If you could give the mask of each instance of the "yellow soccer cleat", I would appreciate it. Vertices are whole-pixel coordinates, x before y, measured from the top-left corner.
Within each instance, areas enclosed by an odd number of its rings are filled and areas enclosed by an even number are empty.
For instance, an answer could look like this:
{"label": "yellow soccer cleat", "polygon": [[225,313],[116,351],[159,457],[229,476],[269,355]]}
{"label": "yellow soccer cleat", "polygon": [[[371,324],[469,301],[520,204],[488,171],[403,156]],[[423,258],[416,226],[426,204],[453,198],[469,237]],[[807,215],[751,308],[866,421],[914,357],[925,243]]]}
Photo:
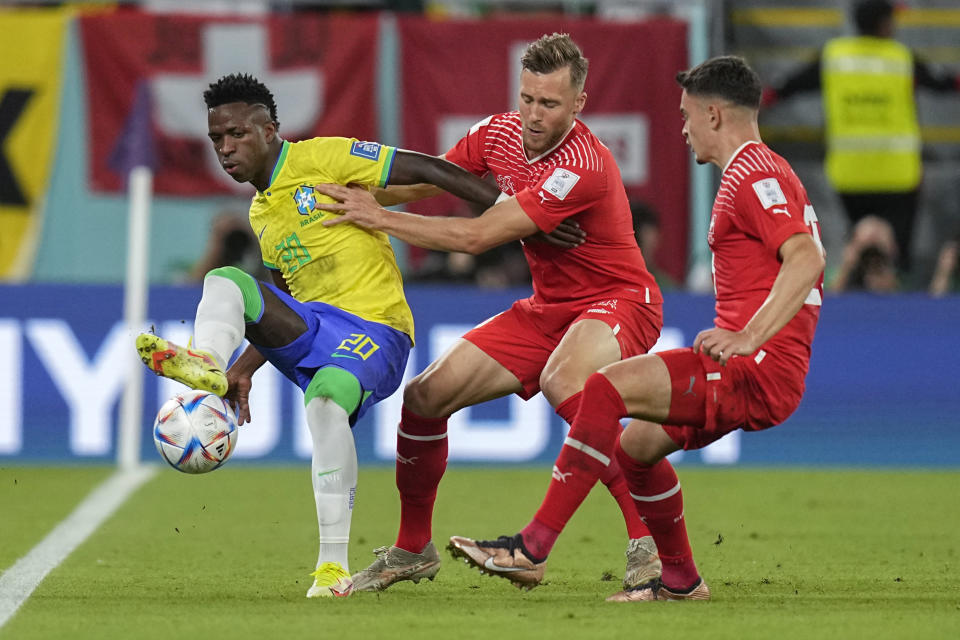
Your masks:
{"label": "yellow soccer cleat", "polygon": [[353,584],[349,573],[337,562],[324,562],[310,575],[314,577],[314,582],[306,594],[306,598],[327,597],[347,597],[353,592]]}
{"label": "yellow soccer cleat", "polygon": [[208,391],[221,397],[226,394],[228,386],[225,374],[212,356],[206,352],[182,347],[152,334],[144,333],[136,337],[136,347],[142,362],[156,374],[180,382],[193,389]]}

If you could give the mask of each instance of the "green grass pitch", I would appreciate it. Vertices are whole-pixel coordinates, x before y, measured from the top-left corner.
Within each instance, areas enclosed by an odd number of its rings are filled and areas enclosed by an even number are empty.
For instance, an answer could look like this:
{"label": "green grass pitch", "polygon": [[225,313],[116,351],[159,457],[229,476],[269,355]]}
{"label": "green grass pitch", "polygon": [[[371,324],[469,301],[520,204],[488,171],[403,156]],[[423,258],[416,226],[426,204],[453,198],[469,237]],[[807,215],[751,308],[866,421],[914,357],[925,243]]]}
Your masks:
{"label": "green grass pitch", "polygon": [[[307,464],[298,468],[227,467],[205,476],[185,476],[165,467],[45,580],[0,632],[0,639],[93,638],[549,638],[662,638],[960,638],[960,511],[957,496],[960,473],[953,471],[854,471],[679,468],[689,528],[698,564],[714,595],[710,603],[604,603],[604,597],[617,590],[624,566],[625,530],[614,501],[596,488],[561,537],[549,560],[545,584],[527,594],[499,579],[486,577],[444,554],[444,565],[435,582],[402,583],[381,594],[362,593],[333,601],[305,600],[316,555],[316,525]],[[450,468],[439,492],[434,533],[439,548],[453,534],[484,538],[516,532],[535,512],[549,479],[549,469]],[[7,568],[34,545],[111,471],[104,468],[38,468],[0,467],[0,571]],[[351,568],[358,571],[372,561],[371,549],[394,541],[399,508],[391,469],[362,468],[352,531]]]}

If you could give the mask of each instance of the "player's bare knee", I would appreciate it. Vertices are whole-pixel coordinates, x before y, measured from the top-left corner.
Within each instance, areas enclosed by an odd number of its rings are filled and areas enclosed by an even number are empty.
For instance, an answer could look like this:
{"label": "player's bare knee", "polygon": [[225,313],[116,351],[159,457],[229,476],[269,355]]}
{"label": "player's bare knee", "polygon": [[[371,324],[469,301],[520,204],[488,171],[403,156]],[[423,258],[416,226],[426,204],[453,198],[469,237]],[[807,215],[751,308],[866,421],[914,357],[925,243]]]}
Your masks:
{"label": "player's bare knee", "polygon": [[583,385],[584,381],[572,376],[561,368],[555,368],[547,367],[542,373],[539,381],[541,390],[544,396],[553,407],[556,407],[567,399],[581,390]]}
{"label": "player's bare knee", "polygon": [[437,412],[442,408],[436,400],[438,396],[431,389],[431,383],[429,379],[421,374],[408,382],[404,389],[403,400],[405,407],[416,414],[425,417],[434,417],[442,414]]}
{"label": "player's bare knee", "polygon": [[640,463],[652,466],[668,454],[678,448],[669,438],[659,424],[635,419],[629,423],[620,436],[620,446],[631,458]]}

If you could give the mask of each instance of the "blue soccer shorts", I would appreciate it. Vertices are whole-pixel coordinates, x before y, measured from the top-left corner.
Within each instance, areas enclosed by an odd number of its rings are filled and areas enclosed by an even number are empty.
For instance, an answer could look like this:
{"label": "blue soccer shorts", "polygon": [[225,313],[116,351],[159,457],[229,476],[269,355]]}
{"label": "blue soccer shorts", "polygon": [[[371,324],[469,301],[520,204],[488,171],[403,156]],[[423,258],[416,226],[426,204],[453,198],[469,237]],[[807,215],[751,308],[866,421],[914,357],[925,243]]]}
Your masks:
{"label": "blue soccer shorts", "polygon": [[332,365],[349,372],[359,381],[362,393],[360,405],[350,418],[351,426],[375,403],[393,394],[401,383],[411,347],[411,339],[405,333],[383,324],[366,320],[333,306],[319,302],[300,302],[268,283],[263,283],[306,322],[307,330],[290,344],[277,348],[256,347],[279,371],[305,391],[318,370]]}

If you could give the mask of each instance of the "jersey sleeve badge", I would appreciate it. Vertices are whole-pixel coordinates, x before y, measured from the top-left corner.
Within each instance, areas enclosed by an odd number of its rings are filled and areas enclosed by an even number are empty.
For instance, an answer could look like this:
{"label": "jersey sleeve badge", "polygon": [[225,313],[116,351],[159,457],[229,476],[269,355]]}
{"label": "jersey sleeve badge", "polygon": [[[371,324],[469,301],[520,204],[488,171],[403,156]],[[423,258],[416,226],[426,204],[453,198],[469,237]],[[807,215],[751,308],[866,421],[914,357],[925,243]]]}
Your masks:
{"label": "jersey sleeve badge", "polygon": [[[754,182],[752,186],[762,206],[765,210],[777,205],[787,205],[787,200],[776,178],[771,177]],[[786,209],[775,209],[773,213],[786,213]]]}
{"label": "jersey sleeve badge", "polygon": [[564,200],[576,184],[580,179],[579,175],[563,168],[556,168],[550,177],[543,184],[542,190],[551,194],[559,200]]}
{"label": "jersey sleeve badge", "polygon": [[350,150],[350,155],[374,161],[378,160],[380,152],[381,146],[380,144],[376,142],[354,141]]}

